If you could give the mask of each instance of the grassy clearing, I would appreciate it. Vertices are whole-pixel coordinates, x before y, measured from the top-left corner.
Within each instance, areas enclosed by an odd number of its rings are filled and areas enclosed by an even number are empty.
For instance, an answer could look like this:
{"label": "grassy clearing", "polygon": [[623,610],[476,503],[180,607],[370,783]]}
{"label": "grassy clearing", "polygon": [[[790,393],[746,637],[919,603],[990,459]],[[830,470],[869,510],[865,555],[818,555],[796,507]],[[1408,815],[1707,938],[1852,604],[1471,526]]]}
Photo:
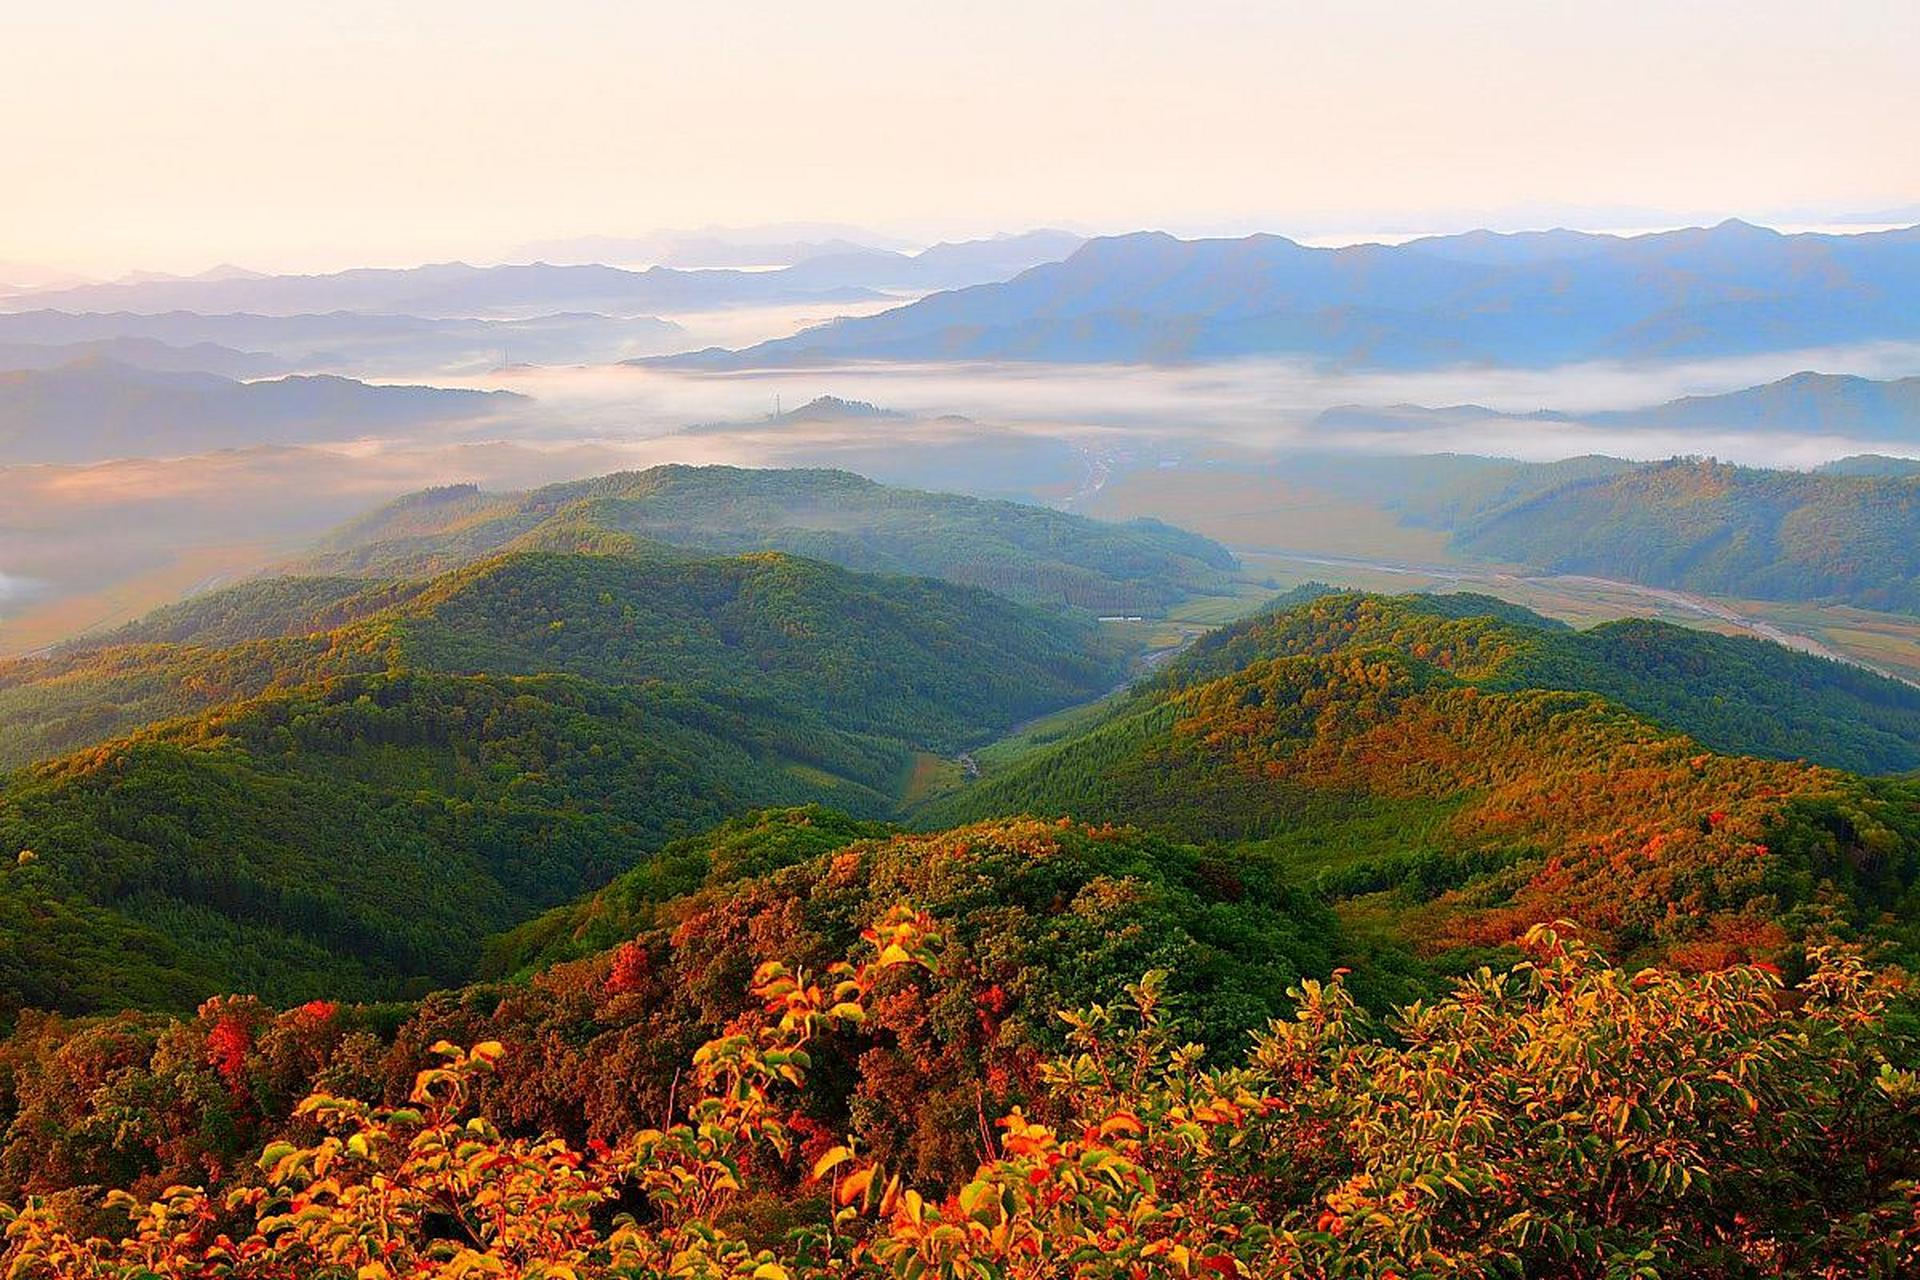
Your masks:
{"label": "grassy clearing", "polygon": [[919,752],[914,756],[899,789],[899,802],[902,807],[911,807],[934,795],[950,790],[960,785],[964,779],[964,769],[958,761],[927,752]]}

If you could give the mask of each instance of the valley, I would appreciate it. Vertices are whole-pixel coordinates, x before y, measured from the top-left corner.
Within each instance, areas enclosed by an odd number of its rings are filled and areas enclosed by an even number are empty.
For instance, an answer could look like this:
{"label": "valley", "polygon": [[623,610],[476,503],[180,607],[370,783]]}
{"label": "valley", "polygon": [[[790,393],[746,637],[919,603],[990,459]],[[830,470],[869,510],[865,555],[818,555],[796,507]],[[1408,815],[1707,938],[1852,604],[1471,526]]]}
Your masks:
{"label": "valley", "polygon": [[424,4],[28,7],[6,24],[9,135],[0,263],[0,1280],[1914,1280],[1920,1272],[1920,120],[1909,103],[1920,6],[1778,5],[1055,4]]}

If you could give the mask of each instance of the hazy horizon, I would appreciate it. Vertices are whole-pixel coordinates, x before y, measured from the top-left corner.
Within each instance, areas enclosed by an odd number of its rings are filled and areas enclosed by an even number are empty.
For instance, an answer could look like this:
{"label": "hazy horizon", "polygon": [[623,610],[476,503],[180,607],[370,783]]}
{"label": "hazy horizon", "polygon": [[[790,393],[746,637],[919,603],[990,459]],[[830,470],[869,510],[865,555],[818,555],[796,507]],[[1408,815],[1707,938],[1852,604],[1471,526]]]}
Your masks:
{"label": "hazy horizon", "polygon": [[850,0],[798,10],[754,0],[721,11],[560,3],[529,12],[501,4],[198,5],[189,21],[175,8],[115,0],[77,9],[37,7],[9,19],[9,161],[26,175],[0,211],[0,260],[102,277],[143,269],[190,274],[227,261],[269,272],[506,257],[528,241],[809,219],[868,227],[916,242],[1055,224],[1094,234],[1157,227],[1188,235],[1271,230],[1308,238],[1565,224],[1642,227],[1720,219],[1818,224],[1902,212],[1920,203],[1920,125],[1891,102],[1920,36],[1920,10],[1894,3],[1566,7],[1484,2],[1439,9],[1377,2],[1325,8],[1250,3],[974,5],[964,11]]}

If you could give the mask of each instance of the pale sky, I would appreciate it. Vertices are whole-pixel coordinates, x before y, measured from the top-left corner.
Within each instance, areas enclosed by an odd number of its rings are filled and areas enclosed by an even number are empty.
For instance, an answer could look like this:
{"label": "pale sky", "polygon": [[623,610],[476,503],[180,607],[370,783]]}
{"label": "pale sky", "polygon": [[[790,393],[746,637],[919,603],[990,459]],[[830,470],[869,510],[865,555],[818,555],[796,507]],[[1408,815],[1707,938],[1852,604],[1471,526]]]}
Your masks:
{"label": "pale sky", "polygon": [[1527,206],[1621,206],[1764,218],[1788,209],[1863,213],[1920,202],[1920,4],[1910,0],[1592,0],[1578,4],[1481,0],[707,0],[703,3],[457,0],[0,0],[0,259],[90,271],[197,270],[222,261],[283,270],[496,257],[521,240],[814,218],[936,234],[1066,223],[1090,230],[1259,226],[1283,232]]}

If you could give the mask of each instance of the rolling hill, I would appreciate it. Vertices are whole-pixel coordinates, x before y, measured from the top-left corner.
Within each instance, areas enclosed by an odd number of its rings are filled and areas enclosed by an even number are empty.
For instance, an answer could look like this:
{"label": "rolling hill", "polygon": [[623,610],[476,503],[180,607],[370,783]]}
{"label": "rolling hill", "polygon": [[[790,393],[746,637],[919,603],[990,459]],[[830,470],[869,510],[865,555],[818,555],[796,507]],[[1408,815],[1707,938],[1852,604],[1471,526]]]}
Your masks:
{"label": "rolling hill", "polygon": [[[977,1107],[1032,1094],[1039,1055],[1060,1043],[1051,1009],[1114,990],[1153,966],[1173,968],[1183,1027],[1230,1044],[1283,1008],[1285,988],[1305,975],[1324,975],[1342,959],[1339,924],[1324,904],[1252,866],[1143,834],[1014,820],[933,835],[908,834],[811,806],[750,814],[674,844],[602,895],[558,911],[497,944],[496,959],[521,952],[539,973],[518,981],[488,980],[396,1007],[318,1001],[282,1015],[251,1000],[219,1001],[172,1018],[134,1012],[92,1020],[37,1019],[0,1048],[0,1195],[86,1176],[173,1180],[187,1171],[221,1184],[251,1164],[261,1129],[277,1123],[319,1070],[371,1092],[405,1091],[437,1041],[498,1039],[516,1046],[515,1066],[487,1088],[487,1107],[498,1123],[613,1139],[647,1123],[667,1105],[684,1058],[744,1012],[742,977],[771,957],[824,970],[876,917],[876,903],[907,894],[940,922],[949,961],[923,999],[910,994],[873,1011],[893,1044],[824,1084],[821,1115],[860,1111],[869,1140],[933,1177],[951,1178],[969,1166]],[[250,1105],[233,1107],[231,1092],[193,1088],[167,1064],[199,1076],[223,1021],[248,1026],[260,1063],[249,1075]],[[88,1117],[113,1111],[115,1092],[158,1093],[177,1081],[178,1102],[129,1114],[112,1149],[75,1140]],[[327,1047],[302,1053],[288,1032],[311,1023]],[[590,913],[605,929],[572,935]]]}
{"label": "rolling hill", "polygon": [[[253,273],[92,283],[1,300],[9,309],[46,308],[69,312],[252,314],[264,316],[322,315],[339,312],[442,318],[524,315],[583,310],[623,315],[804,302],[853,301],[883,296],[878,290],[932,290],[1005,279],[1028,267],[1065,258],[1083,239],[1065,231],[1038,230],[1017,235],[941,244],[910,254],[873,246],[843,246],[773,270],[657,265],[639,271],[594,263],[526,263],[478,266],[457,262],[406,268],[361,268],[319,275],[265,275]],[[768,265],[748,260],[743,268]]]}
{"label": "rolling hill", "polygon": [[490,494],[468,486],[429,490],[400,500],[343,527],[294,567],[304,574],[415,574],[444,569],[502,549],[619,548],[656,541],[725,555],[769,548],[837,563],[860,571],[929,576],[981,587],[1018,600],[1096,612],[1151,611],[1216,588],[1237,563],[1219,544],[1155,521],[1104,523],[1037,506],[884,486],[845,471],[769,470],[671,465],[516,493]]}
{"label": "rolling hill", "polygon": [[715,351],[662,359],[688,367],[785,366],[853,360],[1014,360],[1076,362],[1183,362],[1261,355],[1311,357],[1352,365],[1409,368],[1477,362],[1538,367],[1584,360],[1693,358],[1920,336],[1920,229],[1857,235],[1786,235],[1733,220],[1716,226],[1630,237],[1553,233],[1501,237],[1482,232],[1403,244],[1314,249],[1277,236],[1185,241],[1157,232],[1091,240],[1063,262],[1033,268],[1010,281],[941,293],[878,315],[841,320],[738,352]]}
{"label": "rolling hill", "polygon": [[[1028,737],[1024,749],[982,753],[983,779],[931,802],[921,817],[934,826],[994,813],[1073,814],[1082,821],[1131,823],[1176,839],[1237,843],[1348,904],[1344,909],[1437,956],[1506,943],[1533,920],[1568,916],[1625,953],[1709,967],[1786,948],[1798,928],[1844,901],[1853,928],[1878,929],[1886,910],[1909,922],[1920,863],[1920,813],[1911,781],[1870,782],[1814,765],[1713,752],[1702,739],[1745,751],[1847,734],[1864,704],[1876,702],[1907,739],[1898,752],[1913,760],[1913,692],[1837,668],[1642,622],[1578,633],[1532,622],[1498,602],[1334,594],[1217,631],[1092,721]],[[1815,908],[1829,880],[1840,895]]]}
{"label": "rolling hill", "polygon": [[[0,952],[0,975],[63,975],[95,963],[169,1010],[68,1018],[23,1013],[0,1047],[0,1197],[124,1185],[147,1197],[190,1177],[218,1192],[257,1181],[299,1097],[402,1098],[458,1044],[505,1068],[461,1075],[475,1123],[444,1133],[472,1156],[531,1151],[564,1182],[599,1153],[649,1141],[705,1077],[684,1064],[752,1047],[753,1018],[812,1017],[809,994],[746,988],[769,960],[821,974],[902,901],[919,909],[928,967],[882,961],[848,986],[804,1054],[808,1088],[775,1105],[796,1152],[743,1161],[767,1191],[739,1207],[781,1232],[839,1133],[933,1198],[970,1185],[994,1115],[1079,1116],[1061,1081],[1092,1091],[1116,1136],[1169,1116],[1166,1148],[1217,1135],[1235,1196],[1255,1159],[1287,1215],[1341,1226],[1300,1238],[1337,1243],[1349,1228],[1321,1204],[1381,1165],[1329,1143],[1373,1141],[1388,1152],[1464,1130],[1525,1146],[1624,1131],[1660,1148],[1699,1128],[1699,1096],[1759,1126],[1794,1108],[1822,1199],[1782,1209],[1754,1190],[1740,1221],[1820,1241],[1821,1257],[1846,1258],[1910,1210],[1903,1183],[1860,1189],[1848,1173],[1877,1141],[1906,1163],[1903,1012],[1864,966],[1802,951],[1827,938],[1889,936],[1911,948],[1920,835],[1915,786],[1714,753],[1594,695],[1551,691],[1554,661],[1632,689],[1692,679],[1698,717],[1726,700],[1778,697],[1747,668],[1666,669],[1620,651],[1659,646],[1665,630],[1594,639],[1482,597],[1391,598],[1309,593],[1205,640],[1139,689],[947,801],[1084,806],[1094,819],[1002,817],[917,833],[813,805],[754,812],[644,850],[602,886],[495,934],[478,958],[487,978],[402,1002],[353,1003],[409,945],[442,947],[451,914],[475,933],[553,878],[570,831],[589,847],[643,821],[620,726],[636,718],[647,742],[706,754],[723,738],[681,737],[668,707],[597,702],[672,686],[605,686],[572,678],[352,677],[207,719],[194,749],[260,771],[234,800],[199,778],[182,788],[143,738],[61,766],[27,802],[84,830],[66,857],[95,883],[144,883],[125,842],[83,824],[122,823],[170,860],[142,886],[184,886],[235,912],[269,898],[271,859],[311,858],[306,884],[325,883],[313,829],[355,837],[342,868],[379,894],[284,895],[314,947],[277,1005],[242,995],[182,1008],[151,937],[83,902],[60,903],[79,940]],[[522,589],[480,612],[419,600],[428,624],[515,656],[535,642]],[[195,928],[196,963],[245,972],[243,942],[174,906],[141,902],[127,913]],[[257,591],[261,630],[340,606],[333,585]],[[1634,959],[1665,958],[1683,973],[1606,966],[1566,924],[1513,945],[1529,922],[1558,914]],[[47,884],[43,856],[0,872],[0,910]],[[1443,1176],[1408,1172],[1395,1205],[1446,1195]],[[409,822],[425,812],[442,858],[409,858]],[[244,856],[225,878],[194,843],[212,834]],[[1096,1164],[1066,1160],[1007,1178],[1029,1188]],[[1838,1117],[1864,1116],[1869,1137],[1833,1156]],[[64,793],[94,767],[125,771],[82,801]],[[504,755],[515,778],[502,801],[476,778]],[[220,824],[245,818],[288,847],[232,837]],[[1748,958],[1782,966],[1789,996],[1760,968],[1717,969]],[[235,599],[205,615],[231,632],[247,605]],[[350,970],[325,947],[358,928]],[[48,1210],[79,1218],[92,1209],[84,1191]],[[1793,695],[1848,715],[1818,683]],[[1215,1248],[1217,1217],[1201,1214],[1196,1240]],[[1458,1142],[1433,1155],[1460,1182]],[[1540,1212],[1529,1186],[1502,1213]],[[555,733],[547,707],[580,713]],[[1745,1134],[1728,1151],[1771,1154]],[[1719,1188],[1700,1215],[1729,1213]],[[1570,1082],[1543,1102],[1541,1077]]]}
{"label": "rolling hill", "polygon": [[1371,456],[1352,452],[1287,455],[1264,471],[1275,483],[1320,490],[1371,506],[1406,526],[1446,531],[1451,553],[1463,560],[1614,580],[1740,600],[1834,603],[1908,615],[1920,609],[1914,548],[1920,545],[1920,469],[1897,457],[1856,457],[1809,472],[1738,466],[1699,457],[1678,457],[1653,464],[1590,456],[1543,464],[1465,455]]}
{"label": "rolling hill", "polygon": [[1746,468],[1697,459],[1677,459],[1555,486],[1519,501],[1472,515],[1454,526],[1453,543],[1467,554],[1565,573],[1590,574],[1717,595],[1757,599],[1842,601],[1877,610],[1920,612],[1920,481],[1910,475],[1814,474]]}
{"label": "rolling hill", "polygon": [[[280,999],[391,994],[464,976],[484,936],[594,885],[666,842],[751,806],[825,799],[861,814],[889,812],[919,752],[957,747],[1110,686],[1117,666],[1088,648],[1091,625],[941,582],[870,577],[777,554],[725,559],[527,554],[493,559],[411,587],[374,586],[376,609],[341,601],[336,584],[284,584],[217,609],[223,639],[257,633],[224,649],[171,641],[113,646],[10,667],[1,701],[11,752],[77,749],[14,774],[0,788],[0,935],[0,1003],[80,1010],[115,1005],[185,1008],[214,991],[245,989]],[[313,609],[352,620],[327,632],[284,635]]]}

